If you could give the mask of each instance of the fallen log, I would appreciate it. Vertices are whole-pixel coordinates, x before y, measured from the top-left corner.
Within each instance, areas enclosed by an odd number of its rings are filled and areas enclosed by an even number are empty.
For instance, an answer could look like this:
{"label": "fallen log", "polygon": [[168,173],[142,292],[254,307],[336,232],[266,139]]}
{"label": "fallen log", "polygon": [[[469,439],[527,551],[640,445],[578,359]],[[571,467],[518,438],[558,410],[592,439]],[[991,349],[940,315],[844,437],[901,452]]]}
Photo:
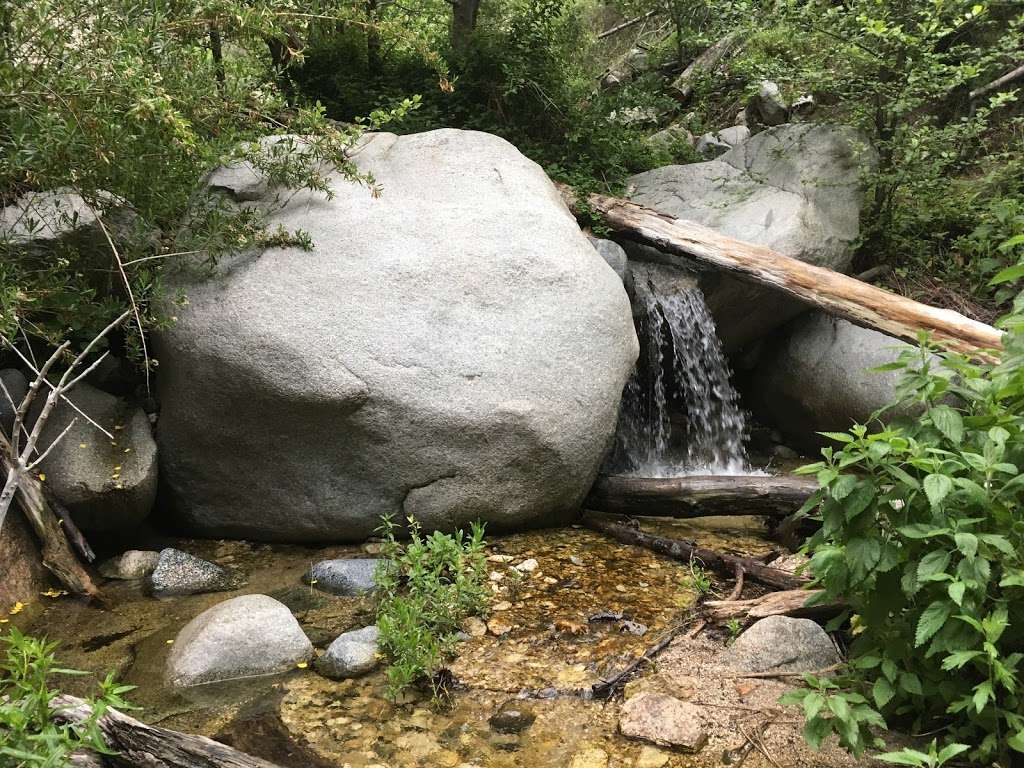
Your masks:
{"label": "fallen log", "polygon": [[586,508],[600,511],[643,516],[664,516],[684,519],[718,515],[725,516],[757,515],[784,518],[799,508],[819,488],[814,478],[793,475],[771,476],[727,476],[699,475],[669,478],[645,478],[619,475],[599,477],[585,502]]}
{"label": "fallen log", "polygon": [[779,615],[797,618],[820,618],[838,615],[844,609],[841,605],[833,603],[810,606],[806,605],[807,601],[821,594],[820,590],[797,589],[768,593],[759,597],[743,600],[706,600],[702,605],[708,619],[720,622],[724,622],[732,619],[753,620]]}
{"label": "fallen log", "polygon": [[781,590],[798,589],[807,584],[807,579],[766,565],[758,560],[724,553],[701,547],[694,542],[657,536],[612,521],[587,514],[583,519],[583,523],[594,530],[604,533],[623,543],[641,546],[680,561],[694,562],[727,576],[733,576],[741,567],[747,578]]}
{"label": "fallen log", "polygon": [[[103,765],[121,768],[280,768],[276,764],[251,756],[208,738],[148,725],[110,708],[99,719],[97,724],[109,748],[119,753],[115,755],[103,755],[98,763],[89,761],[89,757],[83,756],[74,765]],[[55,720],[64,724],[78,724],[86,722],[91,716],[91,709],[88,703],[78,697],[59,695],[50,702]]]}
{"label": "fallen log", "polygon": [[[840,273],[786,256],[769,248],[729,237],[696,223],[671,217],[630,201],[592,193],[586,201],[590,208],[602,215],[607,226],[624,237],[654,247],[664,253],[692,259],[730,273],[743,280],[775,288],[805,303],[864,327],[916,344],[921,331],[929,332],[933,341],[951,350],[981,359],[994,360],[993,350],[1002,349],[1002,332],[991,326],[968,318],[954,311],[923,304]],[[563,185],[559,187],[573,211],[578,211],[573,191]]]}
{"label": "fallen log", "polygon": [[686,102],[692,96],[695,84],[700,77],[710,72],[742,42],[742,36],[738,33],[733,32],[723,37],[703,52],[690,64],[682,72],[672,85],[675,97],[681,102]]}

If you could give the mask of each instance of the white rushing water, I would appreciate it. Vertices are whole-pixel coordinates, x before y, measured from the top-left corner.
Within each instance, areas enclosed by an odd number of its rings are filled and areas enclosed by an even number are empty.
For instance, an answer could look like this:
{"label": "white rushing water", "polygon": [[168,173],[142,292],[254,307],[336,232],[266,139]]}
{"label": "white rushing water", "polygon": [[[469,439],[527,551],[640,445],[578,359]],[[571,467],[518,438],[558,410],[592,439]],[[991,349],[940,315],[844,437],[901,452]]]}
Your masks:
{"label": "white rushing water", "polygon": [[656,265],[631,265],[635,289],[634,313],[641,342],[641,357],[625,390],[619,423],[617,461],[626,472],[647,477],[667,477],[694,474],[749,474],[745,448],[746,422],[714,324],[699,287],[676,270]]}

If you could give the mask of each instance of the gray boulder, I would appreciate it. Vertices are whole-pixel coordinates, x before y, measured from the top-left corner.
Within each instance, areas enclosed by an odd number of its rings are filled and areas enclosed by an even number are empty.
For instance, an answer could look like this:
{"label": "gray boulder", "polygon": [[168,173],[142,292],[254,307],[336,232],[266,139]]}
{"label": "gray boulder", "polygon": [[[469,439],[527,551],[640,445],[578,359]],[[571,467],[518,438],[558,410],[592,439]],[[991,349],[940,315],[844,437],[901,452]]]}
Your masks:
{"label": "gray boulder", "polygon": [[623,704],[620,715],[619,730],[626,737],[647,741],[660,746],[691,752],[701,750],[708,738],[701,710],[698,706],[685,702],[663,693],[643,691],[631,697]]}
{"label": "gray boulder", "polygon": [[0,410],[0,427],[6,435],[10,435],[16,410],[28,392],[28,382],[22,373],[15,369],[0,370]]}
{"label": "gray boulder", "polygon": [[[592,483],[614,430],[621,391],[638,352],[628,298],[617,277],[590,245],[541,168],[501,138],[478,132],[445,129],[416,135],[377,134],[366,138],[352,160],[383,187],[378,196],[332,172],[333,200],[305,191],[283,195],[277,206],[273,189],[249,204],[266,207],[269,226],[308,232],[316,248],[276,247],[222,259],[215,273],[186,269],[168,279],[169,290],[184,289],[190,301],[158,340],[161,462],[169,502],[191,531],[208,535],[296,541],[361,540],[372,534],[382,515],[416,516],[426,529],[460,527],[480,518],[494,531],[570,520]],[[217,171],[209,183],[230,194],[234,172]],[[242,197],[255,197],[254,186],[243,179]]]}
{"label": "gray boulder", "polygon": [[[41,446],[49,446],[74,419],[75,424],[41,464],[50,488],[61,502],[68,507],[77,525],[85,529],[109,531],[135,525],[147,517],[154,503],[157,486],[157,450],[148,417],[142,410],[82,382],[66,396],[78,409],[113,435],[112,441],[64,401],[55,406],[43,429],[40,439]],[[33,407],[37,413],[42,404],[37,403]]]}
{"label": "gray boulder", "polygon": [[145,578],[154,572],[161,560],[161,553],[156,551],[127,550],[121,554],[105,561],[98,566],[99,573],[106,578],[122,580],[136,580]]}
{"label": "gray boulder", "polygon": [[314,653],[312,645],[287,607],[266,595],[253,594],[236,597],[214,606],[195,617],[177,635],[167,662],[166,675],[168,683],[175,687],[188,687],[208,683],[283,673],[310,659]]}
{"label": "gray boulder", "polygon": [[353,596],[367,593],[375,588],[375,573],[381,559],[334,559],[317,562],[304,577],[304,581],[323,591],[342,596]]}
{"label": "gray boulder", "polygon": [[755,369],[752,391],[756,408],[767,422],[775,425],[795,444],[813,453],[828,441],[815,433],[822,431],[846,431],[854,422],[865,424],[875,411],[893,402],[900,373],[894,371],[876,372],[869,370],[891,362],[911,346],[879,332],[863,328],[821,312],[809,312],[788,324],[773,343],[766,346]]}
{"label": "gray boulder", "polygon": [[629,282],[631,278],[628,267],[628,259],[625,250],[619,245],[613,241],[599,238],[588,235],[588,239],[598,253],[616,273],[625,286],[629,289]]}
{"label": "gray boulder", "polygon": [[826,632],[815,621],[781,616],[772,616],[760,620],[740,635],[724,654],[724,659],[728,666],[739,671],[752,673],[773,672],[798,673],[820,671],[840,663],[842,659]]}
{"label": "gray boulder", "polygon": [[[795,124],[769,129],[732,148],[716,160],[696,164],[665,166],[630,178],[631,199],[669,215],[698,222],[727,235],[769,247],[791,257],[843,272],[848,271],[851,260],[851,245],[858,235],[861,199],[860,170],[874,161],[874,153],[854,129],[820,124]],[[771,289],[739,282],[717,270],[699,269],[699,281],[726,350],[731,352],[763,336],[803,310],[801,304]],[[627,246],[631,258],[674,261],[651,248]]]}
{"label": "gray boulder", "polygon": [[682,124],[673,124],[653,134],[647,138],[648,144],[657,149],[670,150],[676,145],[681,143],[692,146],[694,142],[694,138],[691,132]]}
{"label": "gray boulder", "polygon": [[378,643],[379,631],[376,626],[369,626],[361,629],[343,633],[332,642],[324,654],[317,659],[314,665],[318,673],[332,679],[343,679],[356,677],[366,674],[378,666]]}
{"label": "gray boulder", "polygon": [[708,133],[701,136],[696,145],[696,152],[703,157],[712,159],[721,155],[728,151],[733,147],[747,140],[750,136],[750,130],[744,125],[735,125],[716,132]]}
{"label": "gray boulder", "polygon": [[748,124],[752,123],[767,126],[777,126],[787,122],[789,108],[782,96],[778,85],[770,81],[762,81],[759,86],[759,90],[749,101],[747,107]]}
{"label": "gray boulder", "polygon": [[222,591],[230,591],[238,588],[244,583],[241,578],[218,565],[176,549],[168,548],[161,551],[156,565],[150,576],[150,588],[153,595],[160,597],[177,596]]}

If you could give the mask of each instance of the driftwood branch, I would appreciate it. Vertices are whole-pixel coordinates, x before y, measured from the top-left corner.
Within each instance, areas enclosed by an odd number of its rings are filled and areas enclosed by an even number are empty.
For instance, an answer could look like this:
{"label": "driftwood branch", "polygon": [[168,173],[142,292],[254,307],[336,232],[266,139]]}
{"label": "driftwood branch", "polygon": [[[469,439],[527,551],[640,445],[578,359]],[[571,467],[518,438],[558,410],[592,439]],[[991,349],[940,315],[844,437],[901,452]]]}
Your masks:
{"label": "driftwood branch", "polygon": [[759,597],[743,600],[708,600],[702,604],[706,617],[714,621],[723,622],[731,619],[756,620],[770,616],[779,615],[801,618],[818,618],[834,616],[840,613],[844,607],[834,603],[809,606],[805,605],[809,600],[820,595],[820,590],[810,590],[799,589],[767,593]]}
{"label": "driftwood branch", "polygon": [[[251,756],[208,738],[148,725],[111,708],[98,720],[98,726],[110,748],[119,754],[112,756],[103,756],[98,763],[89,763],[84,756],[78,765],[105,765],[120,768],[280,768],[276,764]],[[91,709],[84,700],[72,696],[62,695],[52,699],[51,706],[55,719],[60,723],[73,724],[86,722],[91,716]]]}
{"label": "driftwood branch", "polygon": [[695,84],[701,76],[714,70],[722,60],[732,53],[742,41],[742,35],[734,32],[723,37],[703,52],[690,64],[686,68],[672,84],[677,99],[681,102],[686,102],[692,96]]}
{"label": "driftwood branch", "polygon": [[658,9],[655,9],[614,26],[596,35],[598,40],[606,38],[635,25],[655,15]]}
{"label": "driftwood branch", "polygon": [[819,488],[814,478],[791,475],[773,476],[696,476],[665,478],[647,478],[627,476],[606,476],[598,479],[585,502],[585,508],[601,511],[643,516],[663,516],[679,518],[713,516],[762,515],[781,519],[794,512]]}
{"label": "driftwood branch", "polygon": [[738,566],[742,568],[748,579],[782,590],[798,589],[807,584],[807,579],[766,565],[758,560],[724,553],[701,547],[694,542],[657,536],[593,515],[585,515],[583,521],[588,527],[606,534],[623,543],[641,546],[677,560],[685,562],[694,562],[727,576],[734,575]]}
{"label": "driftwood branch", "polygon": [[[693,222],[676,219],[627,200],[591,193],[586,200],[592,208],[602,214],[607,225],[622,236],[653,247],[664,253],[692,259],[730,273],[743,280],[775,288],[805,303],[854,323],[915,344],[921,331],[928,332],[934,341],[954,351],[982,359],[994,359],[993,351],[1002,348],[1002,332],[991,326],[968,318],[954,311],[930,306],[862,282],[852,277],[786,256],[769,248],[729,237]],[[573,192],[562,186],[571,206],[575,204]]]}
{"label": "driftwood branch", "polygon": [[1019,79],[1024,78],[1024,64],[1022,64],[993,81],[977,89],[970,91],[969,96],[970,100],[973,101],[978,99],[1000,89],[1005,86]]}

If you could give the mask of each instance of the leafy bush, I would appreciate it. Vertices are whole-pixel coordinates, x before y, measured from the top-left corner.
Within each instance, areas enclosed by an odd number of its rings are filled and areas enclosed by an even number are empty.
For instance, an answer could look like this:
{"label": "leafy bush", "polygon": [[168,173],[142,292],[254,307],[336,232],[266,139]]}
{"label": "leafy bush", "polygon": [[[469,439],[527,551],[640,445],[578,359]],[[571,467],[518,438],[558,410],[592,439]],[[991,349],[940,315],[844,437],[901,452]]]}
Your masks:
{"label": "leafy bush", "polygon": [[815,473],[822,488],[805,509],[816,509],[822,527],[806,544],[812,555],[810,567],[824,600],[845,603],[852,630],[848,674],[835,681],[811,680],[812,689],[790,697],[803,703],[808,718],[807,736],[814,745],[832,731],[856,753],[872,742],[867,727],[888,723],[923,733],[943,729],[948,743],[970,744],[970,757],[978,763],[1007,758],[1007,751],[1024,752],[1024,699],[1019,684],[1024,647],[1024,333],[1020,315],[1007,319],[1006,348],[998,364],[978,363],[949,353],[937,359],[923,338],[921,350],[908,350],[890,368],[904,371],[899,390],[901,403],[913,413],[873,432],[857,425],[847,433],[828,433],[840,446],[823,450],[824,460],[803,468],[804,473]]}
{"label": "leafy bush", "polygon": [[486,613],[489,599],[486,577],[483,524],[474,524],[468,537],[460,530],[451,535],[438,531],[423,537],[418,523],[411,516],[408,520],[409,542],[400,542],[396,536],[399,532],[391,518],[385,517],[380,529],[385,540],[382,562],[376,574],[378,599],[377,624],[380,631],[380,646],[389,659],[387,674],[391,696],[414,683],[429,682],[436,699],[444,692],[439,675],[447,658],[453,654],[456,635],[463,619]]}
{"label": "leafy bush", "polygon": [[53,675],[83,675],[87,673],[57,667],[54,652],[56,644],[26,636],[12,628],[8,634],[0,637],[5,653],[0,659],[0,753],[2,765],[17,768],[62,768],[67,765],[69,756],[78,749],[85,749],[105,754],[114,754],[107,747],[97,724],[108,708],[131,709],[130,705],[122,698],[133,686],[116,685],[111,675],[99,684],[99,696],[88,701],[93,712],[87,721],[74,725],[60,725],[54,722],[49,703],[58,692],[50,687]]}

